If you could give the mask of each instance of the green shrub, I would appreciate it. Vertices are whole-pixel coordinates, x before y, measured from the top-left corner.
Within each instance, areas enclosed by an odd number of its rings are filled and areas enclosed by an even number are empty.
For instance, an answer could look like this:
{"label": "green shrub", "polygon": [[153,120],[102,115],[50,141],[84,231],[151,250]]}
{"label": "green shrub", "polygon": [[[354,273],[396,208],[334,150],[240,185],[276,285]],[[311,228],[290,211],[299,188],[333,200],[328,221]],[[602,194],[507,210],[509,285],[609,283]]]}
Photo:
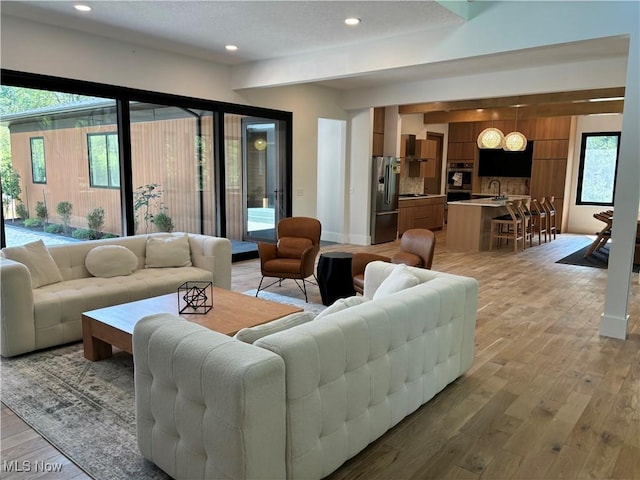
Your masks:
{"label": "green shrub", "polygon": [[71,219],[72,209],[72,204],[67,201],[60,201],[56,207],[56,211],[60,218],[62,222],[62,226],[64,233],[67,233],[69,225]]}
{"label": "green shrub", "polygon": [[155,215],[152,220],[155,226],[157,231],[162,232],[172,232],[174,228],[174,225],[170,216],[163,212],[160,212]]}
{"label": "green shrub", "polygon": [[118,238],[119,236],[115,234],[110,233],[106,233],[101,236],[102,239],[111,238]]}
{"label": "green shrub", "polygon": [[16,207],[16,212],[19,218],[23,219],[24,220],[29,218],[29,212],[25,205],[23,203],[19,203]]}
{"label": "green shrub", "polygon": [[40,227],[42,226],[42,221],[38,218],[29,218],[24,220],[24,226],[27,227],[31,228]]}
{"label": "green shrub", "polygon": [[59,234],[64,232],[64,228],[62,225],[56,224],[48,224],[44,229],[44,231],[48,233]]}
{"label": "green shrub", "polygon": [[48,217],[48,210],[44,202],[38,201],[37,201],[35,209],[36,213],[36,215],[43,225],[45,224]]}
{"label": "green shrub", "polygon": [[101,230],[104,224],[105,218],[105,212],[102,207],[98,207],[93,209],[88,213],[86,217],[88,222],[88,227],[92,230],[97,232]]}
{"label": "green shrub", "polygon": [[77,229],[73,231],[72,236],[74,238],[84,240],[93,240],[97,238],[96,232],[90,229]]}

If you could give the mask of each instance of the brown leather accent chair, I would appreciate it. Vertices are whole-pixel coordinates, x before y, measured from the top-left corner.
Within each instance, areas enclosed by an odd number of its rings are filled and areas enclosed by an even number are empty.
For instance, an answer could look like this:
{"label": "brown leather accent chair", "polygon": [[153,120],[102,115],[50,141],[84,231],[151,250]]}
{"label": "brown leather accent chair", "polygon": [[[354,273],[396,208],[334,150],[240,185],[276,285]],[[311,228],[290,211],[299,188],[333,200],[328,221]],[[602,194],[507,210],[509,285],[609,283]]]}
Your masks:
{"label": "brown leather accent chair", "polygon": [[[279,221],[277,227],[277,244],[262,242],[258,243],[262,277],[256,295],[261,291],[277,283],[280,285],[284,279],[294,279],[308,302],[305,278],[314,275],[315,260],[320,248],[321,224],[317,219],[306,217],[289,217]],[[263,288],[262,285],[265,277],[273,277],[279,279]]]}
{"label": "brown leather accent chair", "polygon": [[404,264],[415,267],[429,269],[431,269],[435,247],[435,235],[431,230],[423,229],[411,229],[404,232],[401,238],[400,245],[400,250],[391,257],[389,257],[368,253],[354,253],[352,261],[352,273],[354,289],[359,293],[363,294],[364,286],[364,272],[367,264],[372,261],[384,261],[399,264]]}

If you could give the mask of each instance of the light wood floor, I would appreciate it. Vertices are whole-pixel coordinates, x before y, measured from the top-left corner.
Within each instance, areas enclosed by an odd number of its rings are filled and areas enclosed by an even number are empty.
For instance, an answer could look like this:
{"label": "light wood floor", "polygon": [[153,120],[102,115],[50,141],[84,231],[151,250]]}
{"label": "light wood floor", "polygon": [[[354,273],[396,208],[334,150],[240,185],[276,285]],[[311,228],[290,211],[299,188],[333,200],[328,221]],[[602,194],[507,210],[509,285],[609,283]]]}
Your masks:
{"label": "light wood floor", "polygon": [[[631,316],[627,341],[602,338],[597,334],[606,285],[606,270],[553,263],[590,242],[586,236],[562,234],[555,241],[514,254],[510,248],[476,254],[447,253],[443,232],[438,233],[433,269],[475,277],[480,283],[475,359],[471,370],[329,477],[333,480],[358,478],[375,479],[640,479],[640,311],[638,274],[633,274]],[[51,458],[65,460],[6,408],[2,409],[2,460]],[[233,265],[233,289],[241,292],[258,287],[259,265],[257,259]],[[367,247],[340,245],[324,247],[322,251],[370,251],[387,255],[398,248],[396,243]],[[300,296],[292,282],[270,290],[291,296]],[[67,463],[60,478],[87,478]],[[321,302],[317,287],[310,287],[310,301]],[[33,478],[7,475],[3,471],[1,478]]]}

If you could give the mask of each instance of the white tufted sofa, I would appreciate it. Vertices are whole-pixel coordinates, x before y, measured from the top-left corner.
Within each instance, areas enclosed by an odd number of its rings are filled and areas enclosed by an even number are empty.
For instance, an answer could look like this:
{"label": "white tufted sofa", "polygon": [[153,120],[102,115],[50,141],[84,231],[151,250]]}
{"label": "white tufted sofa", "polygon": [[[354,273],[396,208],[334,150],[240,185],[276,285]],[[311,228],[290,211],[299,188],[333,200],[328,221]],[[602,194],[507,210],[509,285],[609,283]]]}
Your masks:
{"label": "white tufted sofa", "polygon": [[[137,323],[133,340],[138,441],[142,454],[176,479],[211,478],[317,479],[326,476],[425,403],[472,365],[477,301],[477,283],[474,279],[420,269],[410,269],[423,283],[383,298],[372,300],[265,337],[249,345],[169,315],[150,316]],[[364,294],[370,297],[395,265],[374,261],[367,266]]]}
{"label": "white tufted sofa", "polygon": [[[59,270],[62,281],[32,289],[30,270],[21,263],[0,257],[0,355],[11,356],[82,339],[81,314],[86,311],[173,292],[185,281],[213,281],[215,286],[229,289],[231,285],[231,245],[228,239],[188,233],[188,240],[192,266],[169,268],[145,268],[147,237],[166,237],[171,234],[164,233],[124,237],[51,246],[47,248]],[[127,247],[138,258],[138,269],[129,275],[104,278],[91,276],[85,265],[85,258],[93,248],[107,245],[118,245]],[[177,237],[185,233],[174,233]]]}

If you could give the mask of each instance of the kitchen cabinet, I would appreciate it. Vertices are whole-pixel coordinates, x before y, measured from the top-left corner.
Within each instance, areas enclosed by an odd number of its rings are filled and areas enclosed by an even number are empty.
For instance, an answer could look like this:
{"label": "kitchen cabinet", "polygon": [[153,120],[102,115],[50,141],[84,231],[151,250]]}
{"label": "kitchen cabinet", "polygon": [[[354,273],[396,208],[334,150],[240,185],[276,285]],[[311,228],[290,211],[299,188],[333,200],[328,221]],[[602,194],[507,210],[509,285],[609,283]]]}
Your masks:
{"label": "kitchen cabinet", "polygon": [[385,109],[382,107],[374,108],[373,117],[373,122],[372,155],[375,156],[384,156],[384,138],[385,116]]}
{"label": "kitchen cabinet", "polygon": [[445,197],[441,195],[440,195],[413,198],[400,198],[399,203],[398,230],[400,236],[407,230],[415,228],[421,228],[433,230],[442,229],[444,224],[444,203]]}

